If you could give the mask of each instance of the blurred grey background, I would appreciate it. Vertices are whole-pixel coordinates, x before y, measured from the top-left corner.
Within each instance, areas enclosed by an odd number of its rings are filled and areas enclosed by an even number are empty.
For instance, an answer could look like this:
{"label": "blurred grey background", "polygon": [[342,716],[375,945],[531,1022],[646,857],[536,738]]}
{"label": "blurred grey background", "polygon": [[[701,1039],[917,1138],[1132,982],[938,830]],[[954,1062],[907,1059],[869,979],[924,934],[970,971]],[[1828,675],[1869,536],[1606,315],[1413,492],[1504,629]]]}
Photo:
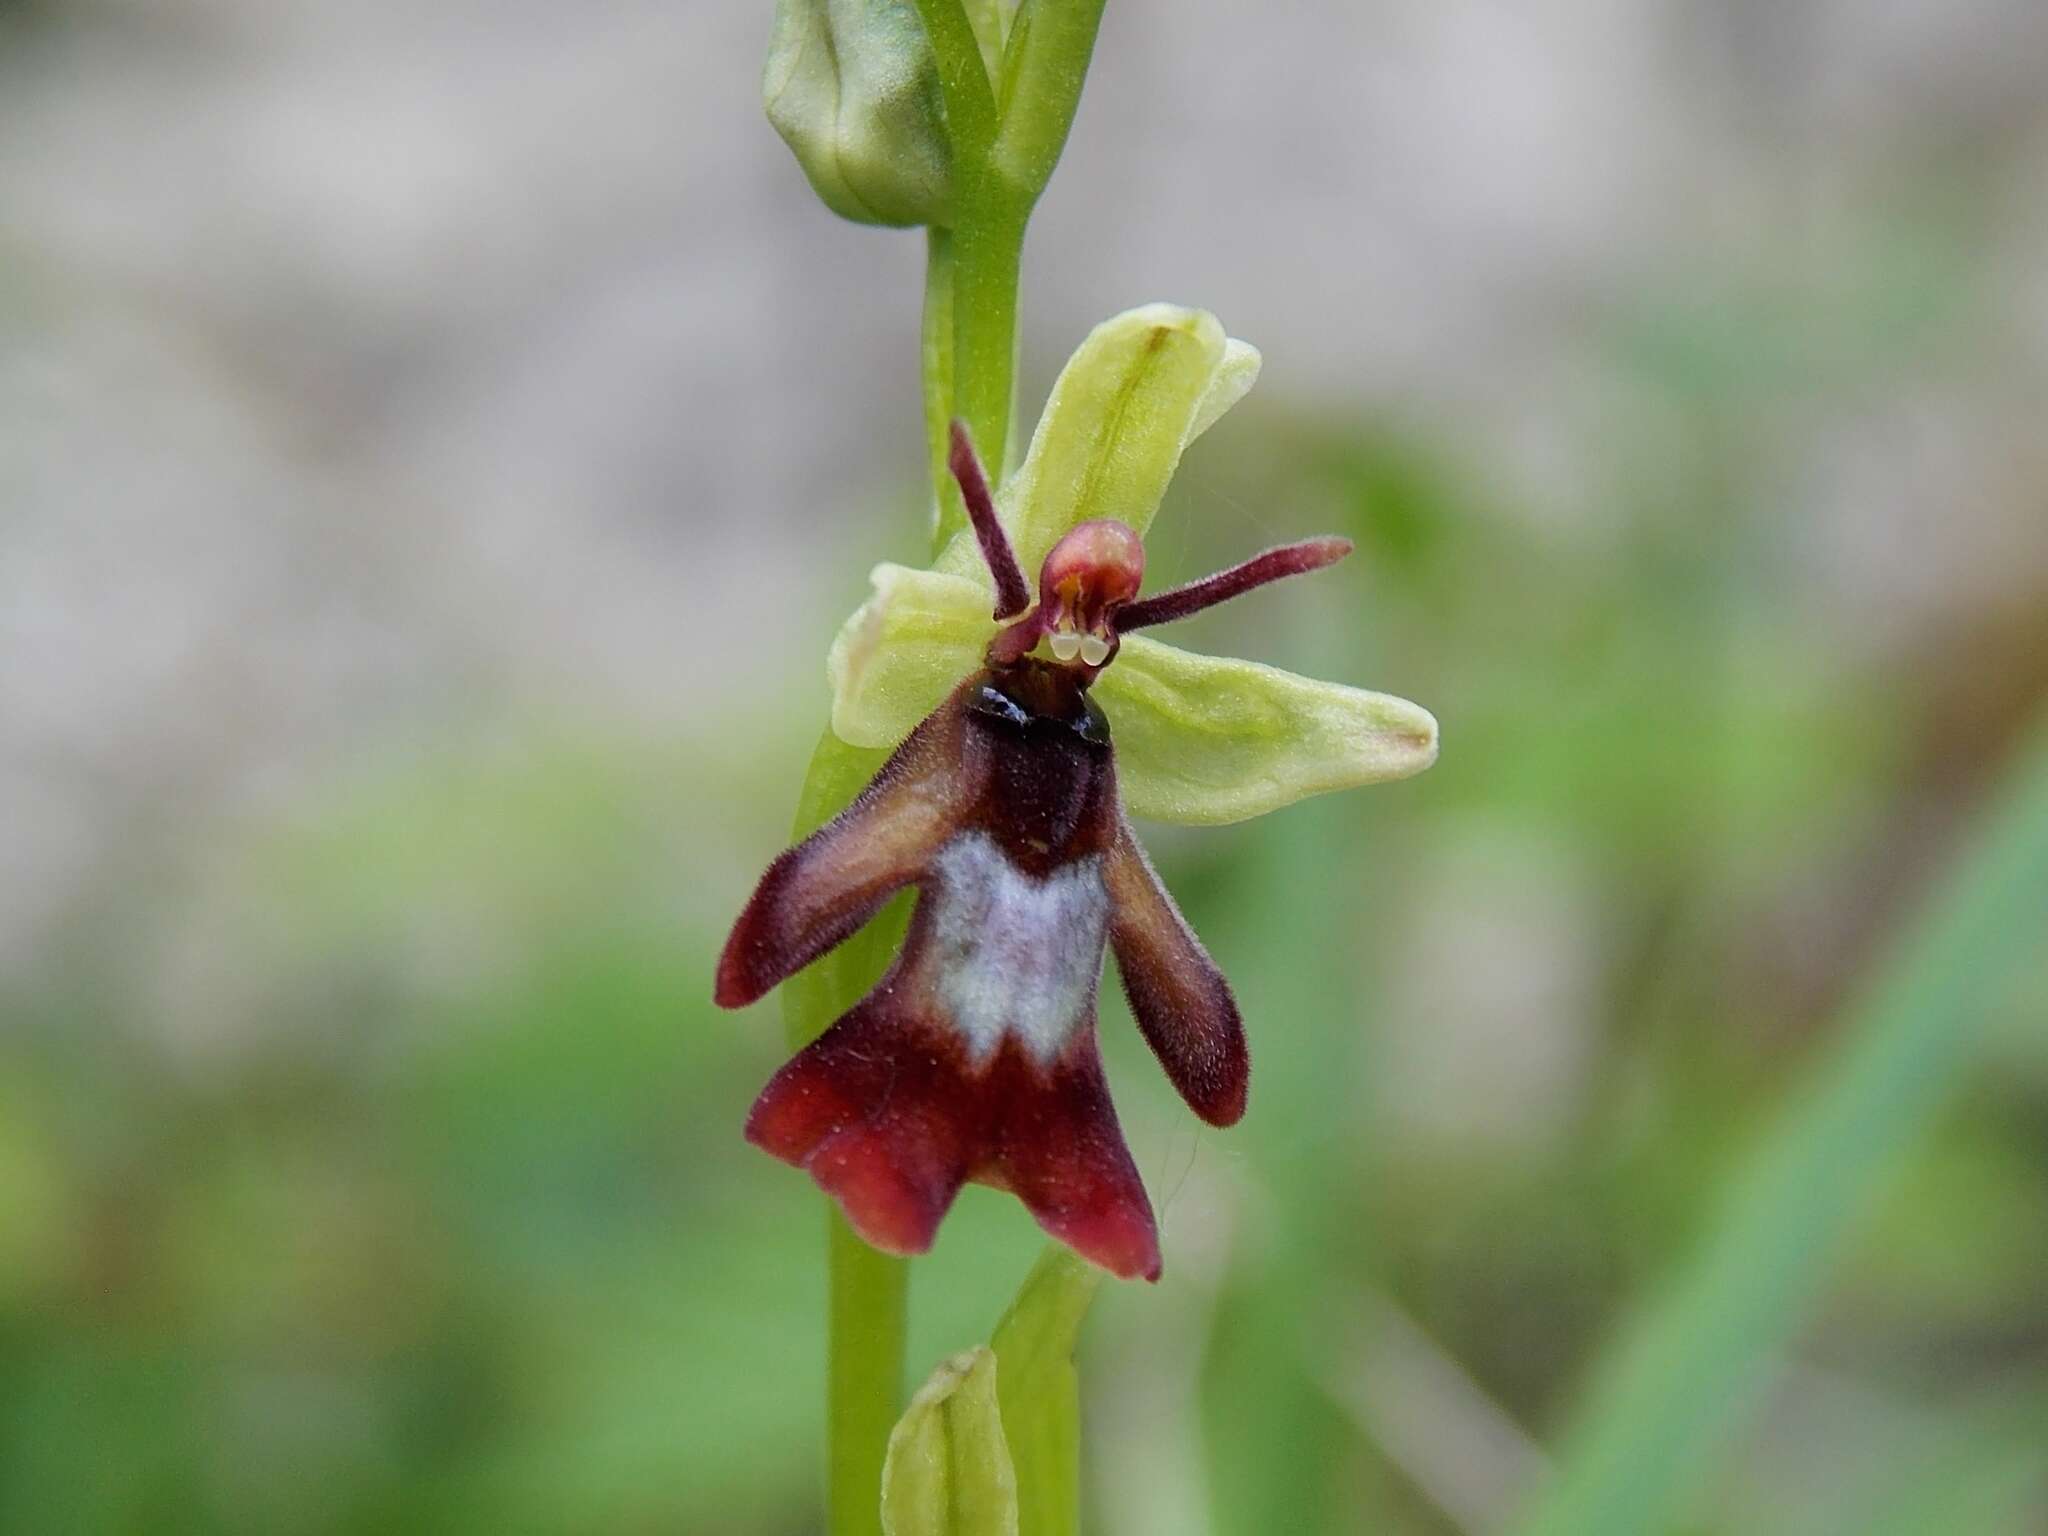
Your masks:
{"label": "blurred grey background", "polygon": [[[620,0],[577,5],[196,0],[15,4],[0,13],[0,616],[7,660],[0,692],[0,958],[19,969],[77,907],[144,866],[171,880],[240,817],[273,814],[387,753],[538,710],[693,733],[761,690],[823,692],[816,658],[869,560],[915,547],[917,238],[840,224],[819,209],[757,107],[766,4]],[[1660,490],[1659,420],[1598,355],[1622,328],[1706,329],[1726,309],[1760,307],[1774,343],[1745,416],[1758,518],[1783,523],[1800,597],[1855,644],[1900,646],[1903,632],[2041,593],[2048,377],[2048,11],[2028,0],[1765,4],[1416,0],[1202,9],[1116,0],[1066,160],[1035,223],[1025,274],[1026,402],[1096,318],[1155,297],[1209,306],[1268,355],[1260,399],[1375,409],[1458,443],[1520,513],[1592,540],[1620,519],[1617,460]],[[1859,355],[1862,305],[1913,331],[1911,357]]]}
{"label": "blurred grey background", "polygon": [[[801,1181],[739,1145],[739,1116],[781,1051],[774,1013],[713,1014],[709,958],[754,874],[780,845],[825,702],[823,649],[879,558],[918,559],[925,492],[916,349],[923,242],[830,218],[759,111],[768,0],[0,0],[0,1377],[0,1529],[29,1531],[812,1530],[819,1346],[816,1209]],[[1132,1533],[1486,1530],[1533,1475],[1612,1319],[1672,1258],[1923,887],[2048,690],[2048,9],[2035,0],[1416,0],[1212,7],[1110,0],[1087,94],[1025,252],[1023,415],[1096,320],[1154,298],[1205,306],[1266,354],[1261,387],[1189,457],[1151,547],[1161,579],[1324,528],[1353,533],[1362,555],[1301,598],[1190,625],[1190,641],[1413,696],[1444,721],[1444,761],[1426,778],[1227,831],[1152,837],[1167,876],[1250,1004],[1260,1085],[1243,1132],[1205,1137],[1108,1020],[1116,1092],[1167,1235],[1167,1281],[1104,1301],[1088,1367],[1095,1528]],[[2048,1092],[2037,988],[1966,1105],[1873,1228],[1692,1530],[1813,1536],[1909,1453],[1973,1431],[1976,1400],[2048,1381],[2048,1165],[2038,1136]],[[920,1278],[913,1370],[980,1335],[1036,1245],[1014,1205],[970,1191]]]}

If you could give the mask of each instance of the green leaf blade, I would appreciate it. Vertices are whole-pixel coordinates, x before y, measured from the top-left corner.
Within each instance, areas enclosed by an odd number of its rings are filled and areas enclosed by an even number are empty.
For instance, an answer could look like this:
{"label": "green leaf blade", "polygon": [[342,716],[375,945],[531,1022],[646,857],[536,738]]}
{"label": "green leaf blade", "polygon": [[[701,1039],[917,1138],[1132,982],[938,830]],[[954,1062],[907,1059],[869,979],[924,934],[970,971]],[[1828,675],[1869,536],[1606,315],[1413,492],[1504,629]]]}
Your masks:
{"label": "green leaf blade", "polygon": [[1631,1536],[1666,1529],[1683,1494],[1721,1443],[1759,1373],[1785,1345],[1827,1273],[1828,1262],[1865,1201],[1974,1060],[1999,983],[2039,946],[2041,914],[2048,909],[2048,731],[2040,731],[2018,765],[2002,802],[1985,818],[1973,846],[1850,1020],[1833,1059],[1732,1185],[1696,1256],[1621,1339],[1594,1379],[1577,1429],[1565,1446],[1558,1478],[1522,1529],[1526,1536]]}

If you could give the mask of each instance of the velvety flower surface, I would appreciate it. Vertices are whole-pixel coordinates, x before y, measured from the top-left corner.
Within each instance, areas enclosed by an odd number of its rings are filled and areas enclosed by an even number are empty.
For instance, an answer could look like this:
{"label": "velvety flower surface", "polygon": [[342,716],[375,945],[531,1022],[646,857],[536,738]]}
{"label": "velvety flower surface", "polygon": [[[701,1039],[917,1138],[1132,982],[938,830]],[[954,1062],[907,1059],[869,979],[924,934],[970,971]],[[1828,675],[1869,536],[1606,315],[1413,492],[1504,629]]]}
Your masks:
{"label": "velvety flower surface", "polygon": [[1046,1230],[1118,1276],[1158,1276],[1156,1224],[1111,1104],[1096,1039],[1096,1000],[1105,949],[1113,951],[1134,1018],[1177,1090],[1204,1121],[1226,1127],[1244,1114],[1250,1069],[1242,1023],[1229,986],[1156,877],[1124,810],[1201,823],[1235,820],[1318,791],[1419,772],[1436,754],[1434,719],[1405,701],[1129,637],[1270,581],[1318,569],[1349,552],[1345,540],[1321,539],[1275,549],[1199,582],[1145,597],[1141,538],[1183,448],[1251,385],[1258,357],[1201,312],[1151,305],[1099,326],[1061,375],[1024,464],[995,503],[965,435],[956,430],[952,464],[974,523],[928,571],[879,567],[875,593],[833,647],[834,731],[858,745],[901,745],[849,809],[772,864],[734,928],[718,967],[717,1001],[740,1007],[850,936],[906,885],[920,892],[902,952],[874,990],[773,1077],[748,1118],[748,1139],[813,1175],[870,1243],[901,1254],[925,1251],[963,1181],[973,1179],[1015,1192]]}

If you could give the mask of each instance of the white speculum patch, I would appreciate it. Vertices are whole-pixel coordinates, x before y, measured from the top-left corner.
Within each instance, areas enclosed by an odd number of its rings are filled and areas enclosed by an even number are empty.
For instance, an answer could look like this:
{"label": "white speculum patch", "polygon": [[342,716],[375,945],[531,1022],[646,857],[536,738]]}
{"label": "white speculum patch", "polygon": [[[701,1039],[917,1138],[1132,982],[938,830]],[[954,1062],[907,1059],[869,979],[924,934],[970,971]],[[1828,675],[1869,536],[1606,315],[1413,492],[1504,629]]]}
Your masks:
{"label": "white speculum patch", "polygon": [[1076,1028],[1099,977],[1108,904],[1099,855],[1082,856],[1041,880],[1020,871],[985,833],[969,831],[951,840],[934,859],[924,899],[934,905],[931,955],[939,1000],[945,1005],[977,1065],[992,1058],[1008,1033],[1042,1064],[1056,1060]]}

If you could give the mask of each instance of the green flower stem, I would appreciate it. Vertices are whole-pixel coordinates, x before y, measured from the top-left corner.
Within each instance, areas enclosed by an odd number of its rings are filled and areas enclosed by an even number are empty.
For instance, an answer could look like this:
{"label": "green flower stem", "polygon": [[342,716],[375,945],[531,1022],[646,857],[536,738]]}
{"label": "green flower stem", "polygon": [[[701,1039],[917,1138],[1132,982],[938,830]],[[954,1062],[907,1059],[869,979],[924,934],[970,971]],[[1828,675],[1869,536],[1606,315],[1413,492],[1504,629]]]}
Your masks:
{"label": "green flower stem", "polygon": [[[1014,396],[1019,269],[1026,224],[1067,137],[1095,39],[1103,0],[1024,0],[1012,22],[1000,72],[1002,111],[983,47],[962,0],[916,0],[939,70],[953,157],[955,204],[951,229],[930,229],[921,354],[924,409],[936,503],[935,554],[967,520],[945,464],[949,419],[962,416],[998,479],[1007,465]],[[880,1536],[881,1475],[890,1433],[903,1405],[908,1265],[864,1244],[834,1209],[829,1230],[828,1514],[831,1536]],[[791,1047],[807,1045],[878,981],[903,937],[909,902],[901,897],[866,929],[784,985]],[[805,837],[848,805],[878,769],[885,754],[848,745],[827,730],[814,754],[800,800],[794,835]]]}
{"label": "green flower stem", "polygon": [[[962,0],[916,0],[938,65],[951,145],[955,204],[952,228],[931,234],[926,288],[924,362],[926,415],[938,509],[937,547],[965,525],[965,514],[944,467],[943,428],[952,416],[963,418],[997,480],[1007,466],[1014,404],[1019,272],[1027,224],[1068,137],[1098,30],[1103,0],[1023,0],[1010,26],[1002,57],[1000,93],[992,86],[981,43]],[[950,300],[950,322],[940,313]]]}
{"label": "green flower stem", "polygon": [[830,1346],[827,1393],[829,1422],[827,1481],[830,1536],[879,1536],[882,1475],[889,1437],[902,1409],[908,1306],[909,1262],[874,1250],[853,1231],[837,1207],[828,1203],[828,1249]]}
{"label": "green flower stem", "polygon": [[[954,271],[952,231],[934,226],[927,231],[927,262],[921,342],[922,394],[935,513],[933,528],[934,550],[942,549],[954,531],[967,525],[964,504],[948,470],[950,422],[954,397]],[[998,462],[992,471],[999,476],[1003,466]]]}
{"label": "green flower stem", "polygon": [[[888,1438],[903,1405],[908,1263],[873,1250],[853,1232],[835,1206],[828,1206],[829,1323],[827,1497],[830,1536],[881,1536],[879,1495]],[[906,899],[898,899],[856,936],[787,981],[783,995],[788,1038],[793,1051],[815,1039],[879,980],[901,940],[909,911]],[[815,750],[799,804],[793,836],[800,841],[850,803],[878,769],[886,754],[849,746],[827,730]]]}
{"label": "green flower stem", "polygon": [[923,400],[936,509],[933,555],[967,523],[964,506],[948,469],[949,423],[956,415],[966,420],[992,476],[999,482],[1007,464],[1007,446],[1012,415],[1018,282],[1024,221],[997,210],[986,219],[961,219],[957,228],[929,230],[922,346]]}
{"label": "green flower stem", "polygon": [[996,198],[964,205],[952,234],[953,364],[953,412],[966,421],[981,455],[998,481],[1008,466],[1008,446],[1012,420],[1017,336],[1018,288],[1022,246],[1029,211]]}

